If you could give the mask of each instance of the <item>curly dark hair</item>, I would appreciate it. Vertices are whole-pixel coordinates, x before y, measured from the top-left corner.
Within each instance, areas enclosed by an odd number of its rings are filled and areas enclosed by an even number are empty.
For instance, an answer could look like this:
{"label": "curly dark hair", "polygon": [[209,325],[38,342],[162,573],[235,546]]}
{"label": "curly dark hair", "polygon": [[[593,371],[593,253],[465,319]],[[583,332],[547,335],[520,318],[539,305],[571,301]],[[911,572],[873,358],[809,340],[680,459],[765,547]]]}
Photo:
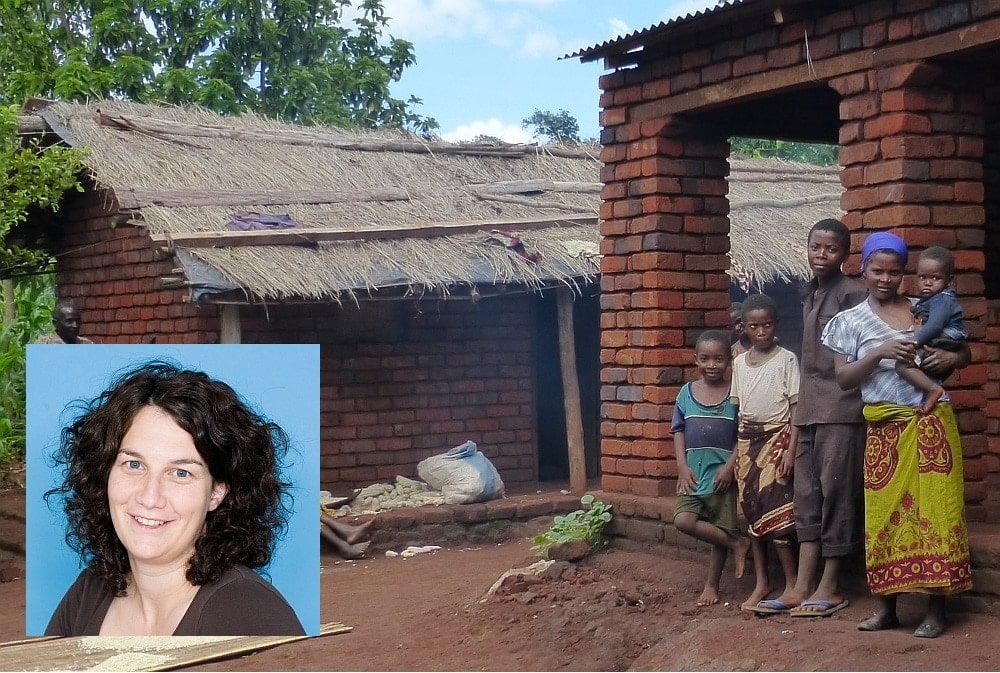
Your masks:
{"label": "curly dark hair", "polygon": [[743,301],[742,312],[743,320],[746,321],[746,316],[753,311],[764,310],[769,311],[774,319],[778,320],[778,308],[776,303],[773,298],[765,294],[755,294],[749,296]]}
{"label": "curly dark hair", "polygon": [[228,492],[218,507],[208,513],[203,533],[197,540],[186,573],[188,581],[199,586],[216,580],[235,563],[256,569],[269,564],[275,543],[284,533],[290,513],[290,485],[280,479],[279,471],[290,444],[287,435],[279,426],[251,410],[230,386],[199,371],[186,370],[165,361],[146,362],[117,375],[112,385],[95,399],[76,403],[82,413],[62,431],[59,449],[53,461],[65,471],[62,485],[45,493],[45,499],[62,494],[68,522],[66,540],[93,572],[106,580],[118,596],[124,593],[130,568],[127,552],[114,530],[108,502],[108,478],[122,441],[139,410],[149,405],[159,408],[191,436],[214,481],[227,484]]}

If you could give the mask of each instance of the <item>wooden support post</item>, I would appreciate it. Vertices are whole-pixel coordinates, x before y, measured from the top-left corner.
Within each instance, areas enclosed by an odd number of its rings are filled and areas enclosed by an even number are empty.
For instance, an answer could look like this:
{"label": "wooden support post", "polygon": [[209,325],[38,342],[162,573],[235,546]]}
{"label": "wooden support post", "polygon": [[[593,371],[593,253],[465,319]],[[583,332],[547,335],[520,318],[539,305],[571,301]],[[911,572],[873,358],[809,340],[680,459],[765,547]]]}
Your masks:
{"label": "wooden support post", "polygon": [[7,328],[15,320],[15,308],[14,285],[12,279],[7,278],[2,280],[3,298],[3,328]]}
{"label": "wooden support post", "polygon": [[562,376],[570,478],[570,489],[574,494],[582,496],[586,489],[586,465],[579,383],[576,365],[574,324],[573,317],[573,291],[568,288],[559,288],[557,292],[557,306],[560,360]]}
{"label": "wooden support post", "polygon": [[234,304],[225,304],[220,307],[221,318],[220,343],[225,344],[237,344],[241,343],[240,307]]}

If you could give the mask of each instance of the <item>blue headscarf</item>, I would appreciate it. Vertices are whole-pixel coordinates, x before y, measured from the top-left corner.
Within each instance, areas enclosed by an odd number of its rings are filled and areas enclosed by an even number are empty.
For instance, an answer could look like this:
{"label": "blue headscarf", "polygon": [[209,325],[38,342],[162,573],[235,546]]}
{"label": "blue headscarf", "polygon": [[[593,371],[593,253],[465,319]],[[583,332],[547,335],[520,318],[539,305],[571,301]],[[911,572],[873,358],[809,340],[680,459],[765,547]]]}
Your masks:
{"label": "blue headscarf", "polygon": [[862,252],[862,275],[864,275],[868,260],[873,253],[880,251],[890,251],[898,255],[901,258],[904,268],[908,259],[908,249],[906,244],[900,237],[888,232],[879,231],[872,234],[867,237],[863,245]]}

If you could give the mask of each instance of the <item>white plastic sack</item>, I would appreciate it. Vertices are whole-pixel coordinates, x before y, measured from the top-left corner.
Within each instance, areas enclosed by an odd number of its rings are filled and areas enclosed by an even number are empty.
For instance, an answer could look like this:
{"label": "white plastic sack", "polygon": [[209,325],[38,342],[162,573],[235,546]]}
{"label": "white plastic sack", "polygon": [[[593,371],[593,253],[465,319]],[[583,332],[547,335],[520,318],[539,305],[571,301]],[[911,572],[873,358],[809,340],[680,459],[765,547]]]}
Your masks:
{"label": "white plastic sack", "polygon": [[418,463],[417,470],[419,477],[435,490],[441,491],[446,504],[465,504],[486,501],[503,497],[504,493],[504,485],[497,470],[485,455],[478,451],[476,443],[470,440],[446,453],[430,457]]}

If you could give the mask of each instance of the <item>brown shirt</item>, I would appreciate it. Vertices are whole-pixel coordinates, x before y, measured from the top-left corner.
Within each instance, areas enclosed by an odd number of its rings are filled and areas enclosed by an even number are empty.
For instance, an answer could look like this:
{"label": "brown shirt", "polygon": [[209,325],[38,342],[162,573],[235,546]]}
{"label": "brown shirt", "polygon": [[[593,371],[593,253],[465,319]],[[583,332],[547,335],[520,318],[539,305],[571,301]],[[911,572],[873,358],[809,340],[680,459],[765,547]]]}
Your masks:
{"label": "brown shirt", "polygon": [[815,278],[804,286],[802,295],[803,307],[803,335],[800,364],[801,370],[801,380],[795,416],[795,424],[799,426],[822,423],[863,423],[862,406],[859,389],[844,391],[837,385],[834,362],[834,352],[821,344],[821,336],[824,328],[831,318],[839,312],[855,306],[867,298],[868,290],[854,279],[841,275],[821,285]]}
{"label": "brown shirt", "polygon": [[[218,581],[201,586],[191,604],[172,635],[201,636],[267,636],[306,635],[292,608],[275,588],[250,569],[237,565],[226,571]],[[46,636],[97,636],[114,596],[107,582],[87,569],[82,572],[63,598],[53,615],[45,631]]]}

